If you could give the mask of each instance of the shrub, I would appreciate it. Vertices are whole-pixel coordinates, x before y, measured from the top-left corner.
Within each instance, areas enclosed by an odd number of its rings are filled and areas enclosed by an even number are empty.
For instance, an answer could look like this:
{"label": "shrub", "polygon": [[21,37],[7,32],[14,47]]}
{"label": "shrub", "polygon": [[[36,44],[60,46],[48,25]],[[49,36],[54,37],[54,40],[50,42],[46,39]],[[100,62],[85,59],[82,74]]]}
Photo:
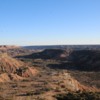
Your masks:
{"label": "shrub", "polygon": [[100,92],[96,93],[90,92],[82,92],[78,93],[78,92],[73,93],[72,92],[62,95],[57,95],[57,98],[56,96],[57,100],[100,100]]}

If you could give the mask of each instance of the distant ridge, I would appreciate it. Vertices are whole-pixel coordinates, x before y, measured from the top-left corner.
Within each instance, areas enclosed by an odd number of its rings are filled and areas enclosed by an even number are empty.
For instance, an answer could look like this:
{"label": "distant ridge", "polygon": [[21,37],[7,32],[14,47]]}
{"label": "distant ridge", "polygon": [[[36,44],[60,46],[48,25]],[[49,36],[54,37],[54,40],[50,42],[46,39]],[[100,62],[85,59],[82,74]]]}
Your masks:
{"label": "distant ridge", "polygon": [[84,50],[89,50],[93,49],[98,50],[99,49],[100,51],[100,45],[44,45],[40,46],[23,46],[23,48],[30,49],[68,49],[81,50],[86,49]]}
{"label": "distant ridge", "polygon": [[[54,60],[67,61],[67,63],[62,63],[60,66],[60,63],[58,67],[57,65],[52,66],[54,65],[50,65],[51,68],[58,68],[56,67],[60,68],[64,68],[68,69],[67,68],[80,70],[87,71],[100,71],[100,50],[72,50],[68,49],[70,50],[58,49],[46,49],[40,52],[34,53],[33,53],[29,55],[22,56],[18,56],[18,58],[22,58],[35,59],[39,59],[50,60]],[[71,67],[68,67],[69,66]]]}
{"label": "distant ridge", "polygon": [[27,49],[20,47],[22,46],[10,45],[0,45],[0,53],[6,53],[11,56],[14,57],[14,56],[22,54],[23,56],[23,54],[27,54],[28,53],[29,54],[34,51]]}
{"label": "distant ridge", "polygon": [[0,45],[0,51],[1,49],[3,50],[7,49],[5,50],[10,49],[20,48],[20,46],[10,45]]}

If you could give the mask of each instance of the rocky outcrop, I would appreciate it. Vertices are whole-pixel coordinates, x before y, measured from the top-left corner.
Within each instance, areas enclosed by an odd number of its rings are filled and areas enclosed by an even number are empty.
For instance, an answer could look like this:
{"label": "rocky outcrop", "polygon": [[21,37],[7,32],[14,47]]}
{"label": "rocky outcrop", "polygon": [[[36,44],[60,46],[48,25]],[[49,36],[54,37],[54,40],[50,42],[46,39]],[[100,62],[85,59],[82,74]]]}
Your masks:
{"label": "rocky outcrop", "polygon": [[12,73],[16,72],[16,69],[18,69],[24,65],[24,63],[22,62],[12,58],[5,53],[4,54],[0,54],[0,72],[2,73],[3,72]]}
{"label": "rocky outcrop", "polygon": [[22,73],[22,76],[25,77],[31,77],[35,76],[38,72],[39,71],[34,68],[29,67],[25,70],[26,71]]}
{"label": "rocky outcrop", "polygon": [[[51,87],[55,89],[55,88],[59,89],[60,87],[67,90],[68,91],[74,91],[72,92],[79,91],[97,91],[99,90],[94,87],[89,87],[81,84],[68,73],[66,72],[62,73],[59,73],[58,75],[58,73],[54,76],[50,77],[53,79],[51,80],[55,80],[53,81],[57,83],[58,81],[58,84],[53,83],[53,84],[50,85]],[[57,91],[58,91],[58,90],[57,89]]]}
{"label": "rocky outcrop", "polygon": [[0,54],[0,82],[8,82],[12,80],[12,81],[15,80],[19,80],[29,77],[31,77],[37,74],[38,73],[37,69],[33,68],[30,68],[30,66],[26,66],[28,65],[23,62],[13,58],[4,53],[5,54]]}

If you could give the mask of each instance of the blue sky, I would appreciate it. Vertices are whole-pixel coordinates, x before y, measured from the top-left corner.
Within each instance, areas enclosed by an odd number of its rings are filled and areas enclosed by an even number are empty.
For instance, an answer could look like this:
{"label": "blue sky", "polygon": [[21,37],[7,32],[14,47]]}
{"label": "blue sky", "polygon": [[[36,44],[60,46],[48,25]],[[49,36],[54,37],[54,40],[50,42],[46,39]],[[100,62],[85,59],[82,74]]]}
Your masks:
{"label": "blue sky", "polygon": [[100,0],[0,0],[0,45],[6,44],[9,45],[48,45],[67,44],[100,44]]}

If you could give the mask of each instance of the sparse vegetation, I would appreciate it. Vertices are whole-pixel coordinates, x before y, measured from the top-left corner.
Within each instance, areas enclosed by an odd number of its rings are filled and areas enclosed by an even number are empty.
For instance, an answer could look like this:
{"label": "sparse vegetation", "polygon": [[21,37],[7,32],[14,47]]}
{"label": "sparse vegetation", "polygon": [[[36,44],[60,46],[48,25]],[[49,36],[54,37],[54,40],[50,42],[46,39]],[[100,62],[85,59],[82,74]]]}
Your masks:
{"label": "sparse vegetation", "polygon": [[[2,83],[0,83],[0,95],[2,100],[4,99],[5,100],[9,97],[10,98],[6,100],[15,100],[20,97],[23,98],[31,100],[48,100],[47,97],[54,98],[55,96],[56,95],[57,100],[99,100],[98,98],[100,97],[100,93],[95,92],[96,91],[99,90],[99,72],[83,71],[75,69],[72,69],[71,64],[69,61],[62,59],[64,60],[60,60],[60,58],[65,57],[64,55],[62,56],[61,57],[62,52],[63,54],[65,53],[63,49],[56,54],[52,56],[46,57],[42,57],[46,59],[41,59],[43,58],[36,59],[22,58],[18,57],[17,59],[10,57],[6,54],[6,56],[2,58],[5,60],[1,60],[1,67],[0,78]],[[46,56],[48,56],[48,52],[49,53],[51,54],[55,52],[50,53],[51,52],[47,50],[46,52]],[[39,57],[41,54],[45,55],[44,52],[43,53],[39,53]],[[74,92],[78,90],[82,91],[84,92]],[[87,92],[92,89],[94,92]],[[35,53],[36,56],[38,53]],[[66,53],[66,57],[68,56]],[[98,87],[98,89],[95,88]],[[11,73],[8,72],[10,71]],[[57,56],[57,60],[56,58]],[[11,58],[11,62],[10,60]],[[3,97],[2,95],[3,93]]]}
{"label": "sparse vegetation", "polygon": [[57,100],[100,100],[100,93],[88,92],[74,92],[76,93],[71,92],[63,95],[57,95],[56,99],[57,97]]}

